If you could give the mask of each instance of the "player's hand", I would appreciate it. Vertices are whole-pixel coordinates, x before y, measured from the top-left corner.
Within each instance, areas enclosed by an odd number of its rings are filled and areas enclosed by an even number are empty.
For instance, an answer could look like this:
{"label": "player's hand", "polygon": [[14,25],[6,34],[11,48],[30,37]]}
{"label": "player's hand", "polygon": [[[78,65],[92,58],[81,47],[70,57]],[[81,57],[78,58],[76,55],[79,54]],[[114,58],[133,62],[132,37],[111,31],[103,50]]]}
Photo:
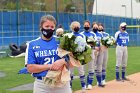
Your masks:
{"label": "player's hand", "polygon": [[52,64],[50,71],[51,70],[56,70],[54,71],[58,70],[62,70],[62,69],[64,65],[65,64],[66,64],[65,60],[64,59],[60,59],[56,61]]}
{"label": "player's hand", "polygon": [[100,47],[101,52],[102,50],[103,52],[106,48],[107,50],[107,47],[103,45]]}
{"label": "player's hand", "polygon": [[95,50],[99,51],[101,49],[99,47],[95,47]]}

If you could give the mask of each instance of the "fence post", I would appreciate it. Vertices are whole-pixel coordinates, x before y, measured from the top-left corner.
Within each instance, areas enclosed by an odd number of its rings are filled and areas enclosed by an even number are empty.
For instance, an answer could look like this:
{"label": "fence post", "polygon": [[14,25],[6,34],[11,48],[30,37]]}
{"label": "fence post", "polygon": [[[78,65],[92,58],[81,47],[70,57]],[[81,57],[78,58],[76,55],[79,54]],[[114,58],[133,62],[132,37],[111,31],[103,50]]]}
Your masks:
{"label": "fence post", "polygon": [[17,45],[19,45],[19,26],[18,28],[19,22],[19,0],[16,0],[16,12],[17,16],[16,14],[17,24],[17,29],[16,27],[17,31]]}
{"label": "fence post", "polygon": [[84,19],[87,20],[86,9],[86,0],[84,0]]}
{"label": "fence post", "polygon": [[58,25],[58,0],[55,0],[55,5],[56,17],[56,21]]}

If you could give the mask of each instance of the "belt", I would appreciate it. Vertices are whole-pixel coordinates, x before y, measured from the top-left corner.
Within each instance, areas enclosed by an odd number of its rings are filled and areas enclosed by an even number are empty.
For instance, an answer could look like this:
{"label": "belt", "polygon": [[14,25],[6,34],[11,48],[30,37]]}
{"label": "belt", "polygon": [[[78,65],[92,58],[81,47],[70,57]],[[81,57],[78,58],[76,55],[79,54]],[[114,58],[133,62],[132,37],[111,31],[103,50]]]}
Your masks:
{"label": "belt", "polygon": [[118,46],[126,47],[126,45],[119,45],[118,43]]}
{"label": "belt", "polygon": [[38,76],[37,79],[41,80],[44,79],[40,76]]}

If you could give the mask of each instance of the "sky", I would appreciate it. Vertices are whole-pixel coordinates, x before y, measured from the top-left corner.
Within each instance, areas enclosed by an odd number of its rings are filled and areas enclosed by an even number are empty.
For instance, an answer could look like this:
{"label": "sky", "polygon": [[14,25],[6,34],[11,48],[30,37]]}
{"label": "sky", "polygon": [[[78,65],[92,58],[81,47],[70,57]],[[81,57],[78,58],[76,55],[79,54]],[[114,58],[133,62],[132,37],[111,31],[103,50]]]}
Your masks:
{"label": "sky", "polygon": [[[138,3],[134,0],[132,0],[132,4],[133,8],[132,9],[132,13],[131,10],[131,0],[95,0],[95,3],[93,9],[93,14],[97,14],[95,13],[99,14],[116,16],[126,17],[131,18],[131,17],[135,18],[139,18],[140,20],[140,3]],[[97,11],[96,12],[96,7],[97,7]],[[123,5],[124,7],[121,6]],[[97,6],[96,5],[97,3]]]}

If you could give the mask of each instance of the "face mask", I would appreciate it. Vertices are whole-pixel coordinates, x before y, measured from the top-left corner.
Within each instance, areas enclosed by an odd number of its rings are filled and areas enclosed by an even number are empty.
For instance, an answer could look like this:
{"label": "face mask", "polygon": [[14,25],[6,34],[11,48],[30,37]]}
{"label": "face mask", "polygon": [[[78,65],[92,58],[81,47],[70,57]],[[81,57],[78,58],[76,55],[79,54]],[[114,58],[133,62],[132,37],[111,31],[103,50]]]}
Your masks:
{"label": "face mask", "polygon": [[101,32],[105,31],[102,29],[97,30],[100,32]]}
{"label": "face mask", "polygon": [[121,27],[121,29],[125,31],[126,29],[125,25],[124,27]]}
{"label": "face mask", "polygon": [[46,29],[42,28],[41,30],[44,37],[46,37],[48,39],[52,37],[54,30],[50,29]]}
{"label": "face mask", "polygon": [[79,30],[79,27],[75,27],[74,30],[76,32],[80,31]]}
{"label": "face mask", "polygon": [[98,30],[98,28],[93,28],[93,32],[95,32],[95,34]]}
{"label": "face mask", "polygon": [[84,28],[86,31],[89,30],[90,27],[84,27]]}

